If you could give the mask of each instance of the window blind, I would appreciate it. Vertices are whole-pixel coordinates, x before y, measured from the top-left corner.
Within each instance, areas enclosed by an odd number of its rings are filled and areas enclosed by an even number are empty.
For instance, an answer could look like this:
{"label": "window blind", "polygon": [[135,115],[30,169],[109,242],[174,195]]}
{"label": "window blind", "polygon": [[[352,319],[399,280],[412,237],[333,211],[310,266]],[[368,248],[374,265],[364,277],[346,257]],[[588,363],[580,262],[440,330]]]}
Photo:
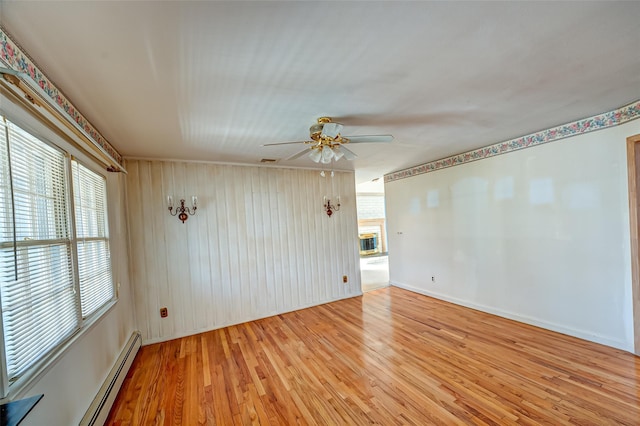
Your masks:
{"label": "window blind", "polygon": [[73,173],[76,232],[79,280],[82,311],[84,319],[114,297],[109,251],[109,244],[106,220],[106,181],[104,177],[99,175],[74,160],[72,163]]}
{"label": "window blind", "polygon": [[30,366],[78,329],[78,306],[75,295],[69,222],[67,179],[65,154],[41,141],[9,122],[4,121],[2,128],[0,189],[2,200],[1,214],[0,267],[0,291],[6,364],[9,381],[14,380]]}

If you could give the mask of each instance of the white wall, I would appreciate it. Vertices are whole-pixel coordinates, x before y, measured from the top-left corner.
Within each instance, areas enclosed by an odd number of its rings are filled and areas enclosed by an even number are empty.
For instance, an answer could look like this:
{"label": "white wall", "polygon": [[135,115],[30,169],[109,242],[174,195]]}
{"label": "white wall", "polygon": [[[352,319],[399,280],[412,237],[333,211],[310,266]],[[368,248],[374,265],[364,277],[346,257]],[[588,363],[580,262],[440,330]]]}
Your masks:
{"label": "white wall", "polygon": [[125,210],[125,177],[121,174],[108,174],[108,188],[111,250],[114,282],[120,282],[119,300],[115,306],[65,352],[42,378],[22,393],[24,397],[44,393],[43,398],[21,424],[37,426],[65,426],[78,424],[96,395],[135,328],[130,283],[128,277],[127,230]]}
{"label": "white wall", "polygon": [[626,157],[626,137],[640,132],[640,119],[620,126],[470,163],[387,183],[385,187],[389,250],[390,278],[392,284],[446,300],[633,352],[633,321],[631,299],[630,255]]}
{"label": "white wall", "polygon": [[[339,171],[334,178],[321,178],[318,171],[194,163],[134,160],[127,162],[131,243],[132,281],[134,285],[137,320],[145,343],[161,341],[361,294],[360,285],[354,174]],[[173,195],[176,200],[196,194],[199,198],[198,212],[183,224],[175,217],[171,217],[166,208],[166,195]],[[323,194],[341,194],[343,207],[329,219],[322,209]],[[159,308],[168,307],[169,317],[162,319],[159,315]],[[348,275],[349,283],[343,284],[342,275]]]}

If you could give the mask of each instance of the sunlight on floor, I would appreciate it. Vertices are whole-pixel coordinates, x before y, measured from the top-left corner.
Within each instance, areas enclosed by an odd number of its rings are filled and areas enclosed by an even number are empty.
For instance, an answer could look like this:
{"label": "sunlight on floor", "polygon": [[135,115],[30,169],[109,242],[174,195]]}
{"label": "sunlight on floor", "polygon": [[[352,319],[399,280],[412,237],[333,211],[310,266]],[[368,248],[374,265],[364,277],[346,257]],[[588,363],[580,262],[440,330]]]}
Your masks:
{"label": "sunlight on floor", "polygon": [[389,285],[389,277],[388,256],[382,256],[363,257],[360,259],[362,292],[364,292],[387,286]]}

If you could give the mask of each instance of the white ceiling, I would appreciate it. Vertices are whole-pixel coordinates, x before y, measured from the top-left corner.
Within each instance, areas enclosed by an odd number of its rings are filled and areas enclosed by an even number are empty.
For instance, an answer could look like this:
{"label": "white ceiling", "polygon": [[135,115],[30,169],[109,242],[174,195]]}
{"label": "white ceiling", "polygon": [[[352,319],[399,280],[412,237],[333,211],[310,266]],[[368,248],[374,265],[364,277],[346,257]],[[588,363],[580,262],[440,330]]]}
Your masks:
{"label": "white ceiling", "polygon": [[[616,108],[640,98],[640,2],[512,2],[239,2],[1,1],[0,23],[104,136],[125,156],[233,162],[256,164],[263,158],[284,158],[298,150],[298,146],[262,147],[262,144],[307,139],[309,126],[320,116],[329,116],[344,124],[344,135],[390,133],[396,137],[392,145],[351,145],[359,157],[352,163],[340,159],[335,168],[356,169],[359,182],[396,170],[501,141]],[[307,158],[279,165],[318,166]]]}

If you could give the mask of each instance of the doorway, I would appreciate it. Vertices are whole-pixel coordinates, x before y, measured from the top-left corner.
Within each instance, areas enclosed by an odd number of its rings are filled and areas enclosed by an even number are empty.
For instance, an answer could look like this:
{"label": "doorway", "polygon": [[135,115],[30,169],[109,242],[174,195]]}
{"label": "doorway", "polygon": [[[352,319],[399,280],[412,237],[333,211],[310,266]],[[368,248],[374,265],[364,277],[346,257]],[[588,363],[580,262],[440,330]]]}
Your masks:
{"label": "doorway", "polygon": [[372,181],[357,185],[356,189],[359,243],[361,278],[362,291],[365,292],[389,286],[389,274],[386,227],[384,186],[381,177]]}
{"label": "doorway", "polygon": [[632,301],[634,332],[634,351],[636,355],[640,355],[640,243],[640,207],[638,203],[640,200],[640,167],[640,134],[627,138],[628,187],[629,193],[629,205],[631,253],[632,279]]}

